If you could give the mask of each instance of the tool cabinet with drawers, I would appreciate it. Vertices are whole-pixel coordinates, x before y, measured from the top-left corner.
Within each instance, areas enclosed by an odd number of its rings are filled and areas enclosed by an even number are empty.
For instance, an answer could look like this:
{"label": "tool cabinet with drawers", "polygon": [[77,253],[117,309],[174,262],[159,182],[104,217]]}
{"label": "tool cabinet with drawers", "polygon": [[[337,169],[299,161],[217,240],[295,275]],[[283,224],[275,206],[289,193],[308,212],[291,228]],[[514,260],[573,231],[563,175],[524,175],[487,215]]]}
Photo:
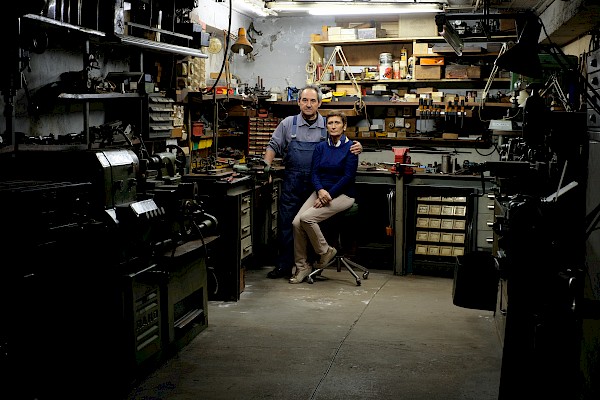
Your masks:
{"label": "tool cabinet with drawers", "polygon": [[474,203],[471,189],[457,188],[429,188],[410,189],[407,198],[407,216],[405,222],[405,232],[409,257],[407,261],[407,272],[420,274],[451,275],[453,271],[458,256],[462,256],[472,249],[473,233]]}
{"label": "tool cabinet with drawers", "polygon": [[184,175],[184,181],[196,182],[200,197],[207,212],[215,216],[218,222],[217,230],[219,238],[211,249],[213,253],[209,258],[209,275],[214,278],[214,285],[209,285],[208,300],[235,301],[240,299],[240,294],[244,289],[245,264],[253,253],[254,237],[253,233],[254,213],[254,182],[249,176],[241,177],[231,180],[223,180],[215,176],[199,174]]}
{"label": "tool cabinet with drawers", "polygon": [[476,250],[481,251],[492,251],[494,239],[493,235],[494,211],[494,204],[495,194],[492,192],[488,192],[477,199],[477,214],[476,218],[477,222],[476,239],[475,238],[476,246]]}
{"label": "tool cabinet with drawers", "polygon": [[425,260],[428,256],[452,258],[464,254],[465,250],[466,224],[465,218],[467,210],[466,197],[462,196],[418,196],[417,201],[417,213],[415,235],[416,246],[414,256],[416,260],[422,256]]}

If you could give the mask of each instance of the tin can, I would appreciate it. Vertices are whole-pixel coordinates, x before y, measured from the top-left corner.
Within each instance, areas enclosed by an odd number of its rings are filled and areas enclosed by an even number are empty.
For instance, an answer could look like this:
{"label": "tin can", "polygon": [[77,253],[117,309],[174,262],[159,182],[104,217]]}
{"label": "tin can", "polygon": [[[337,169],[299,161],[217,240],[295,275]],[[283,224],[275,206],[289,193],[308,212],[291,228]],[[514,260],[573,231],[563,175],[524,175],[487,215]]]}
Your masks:
{"label": "tin can", "polygon": [[381,53],[379,59],[379,79],[392,79],[393,76],[392,55],[391,53]]}
{"label": "tin can", "polygon": [[393,78],[396,79],[401,79],[400,70],[400,62],[398,61],[393,61]]}

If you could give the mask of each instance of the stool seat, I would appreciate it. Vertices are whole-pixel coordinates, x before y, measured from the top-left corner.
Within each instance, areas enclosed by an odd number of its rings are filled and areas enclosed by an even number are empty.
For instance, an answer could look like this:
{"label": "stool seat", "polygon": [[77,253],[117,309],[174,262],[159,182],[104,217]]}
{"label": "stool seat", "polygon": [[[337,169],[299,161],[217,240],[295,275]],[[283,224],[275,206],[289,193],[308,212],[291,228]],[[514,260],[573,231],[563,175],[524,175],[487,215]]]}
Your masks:
{"label": "stool seat", "polygon": [[362,271],[362,279],[368,279],[369,272],[368,269],[344,256],[342,249],[342,232],[348,233],[353,231],[352,227],[356,226],[353,220],[358,214],[358,204],[355,202],[351,207],[344,211],[335,215],[324,222],[327,226],[324,231],[330,228],[335,236],[336,245],[338,252],[336,256],[326,265],[316,269],[309,274],[307,278],[308,283],[313,284],[316,277],[321,275],[324,269],[336,263],[337,272],[341,272],[342,266],[355,278],[357,287],[361,285],[361,279],[358,274],[354,271],[353,267]]}

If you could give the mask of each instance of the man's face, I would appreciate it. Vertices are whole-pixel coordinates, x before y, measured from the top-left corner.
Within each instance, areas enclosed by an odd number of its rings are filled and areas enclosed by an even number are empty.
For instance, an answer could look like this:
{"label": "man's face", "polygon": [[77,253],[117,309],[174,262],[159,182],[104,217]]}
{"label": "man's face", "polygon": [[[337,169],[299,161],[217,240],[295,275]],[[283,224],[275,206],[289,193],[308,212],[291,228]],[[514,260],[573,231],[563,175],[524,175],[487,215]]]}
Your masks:
{"label": "man's face", "polygon": [[313,120],[316,115],[321,104],[318,99],[318,96],[315,90],[307,89],[302,92],[298,102],[301,111],[305,119]]}

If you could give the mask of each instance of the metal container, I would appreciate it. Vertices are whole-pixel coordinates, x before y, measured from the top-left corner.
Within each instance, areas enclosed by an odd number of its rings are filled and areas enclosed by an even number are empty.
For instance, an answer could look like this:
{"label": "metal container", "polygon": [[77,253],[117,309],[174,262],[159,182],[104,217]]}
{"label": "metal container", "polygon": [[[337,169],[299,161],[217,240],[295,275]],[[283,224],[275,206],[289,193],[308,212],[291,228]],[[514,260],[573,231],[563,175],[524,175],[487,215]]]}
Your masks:
{"label": "metal container", "polygon": [[393,65],[392,67],[393,58],[391,53],[381,53],[379,59],[379,79],[391,79],[393,76]]}
{"label": "metal container", "polygon": [[442,155],[441,172],[444,173],[448,173],[446,174],[452,173],[452,163],[451,156],[449,155]]}

